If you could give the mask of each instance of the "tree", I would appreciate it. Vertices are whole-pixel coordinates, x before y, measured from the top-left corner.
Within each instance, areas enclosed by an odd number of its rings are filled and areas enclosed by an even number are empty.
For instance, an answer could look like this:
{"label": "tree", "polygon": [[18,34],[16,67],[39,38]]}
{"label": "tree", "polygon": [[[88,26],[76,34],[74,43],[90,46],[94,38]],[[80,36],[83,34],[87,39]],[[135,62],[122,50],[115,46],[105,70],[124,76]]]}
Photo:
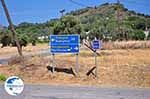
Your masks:
{"label": "tree", "polygon": [[82,31],[82,27],[79,20],[78,20],[73,16],[68,15],[63,17],[59,20],[61,21],[59,21],[54,25],[53,32],[55,34],[80,34]]}
{"label": "tree", "polygon": [[89,35],[90,40],[94,40],[94,38],[101,39],[102,41],[103,37],[102,29],[100,28],[96,29],[98,28],[94,28],[91,30],[91,34],[90,32]]}
{"label": "tree", "polygon": [[138,30],[134,31],[132,36],[133,40],[144,40],[145,36],[144,32],[141,30]]}
{"label": "tree", "polygon": [[132,16],[128,18],[128,20],[131,24],[133,29],[138,29],[141,30],[139,29],[144,30],[146,29],[146,20],[143,18],[135,16]]}
{"label": "tree", "polygon": [[1,48],[6,47],[4,46],[9,46],[11,43],[11,37],[7,35],[6,35],[2,37],[1,40],[2,45]]}
{"label": "tree", "polygon": [[6,15],[10,28],[11,31],[13,35],[13,37],[16,43],[19,55],[22,56],[22,50],[17,37],[16,36],[16,32],[14,28],[13,24],[10,17],[7,7],[4,0],[1,0],[2,5]]}

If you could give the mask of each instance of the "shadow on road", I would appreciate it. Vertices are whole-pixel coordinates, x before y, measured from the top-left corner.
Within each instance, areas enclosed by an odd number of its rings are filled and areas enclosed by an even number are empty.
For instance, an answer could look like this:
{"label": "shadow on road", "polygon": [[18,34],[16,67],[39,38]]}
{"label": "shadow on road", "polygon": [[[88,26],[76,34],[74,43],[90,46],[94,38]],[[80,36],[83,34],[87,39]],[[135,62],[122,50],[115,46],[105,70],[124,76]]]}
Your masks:
{"label": "shadow on road", "polygon": [[[75,76],[76,76],[72,68],[67,69],[69,68],[64,68],[54,67],[54,71],[57,72],[61,72],[74,75]],[[47,66],[47,69],[53,73],[53,67],[51,66]]]}

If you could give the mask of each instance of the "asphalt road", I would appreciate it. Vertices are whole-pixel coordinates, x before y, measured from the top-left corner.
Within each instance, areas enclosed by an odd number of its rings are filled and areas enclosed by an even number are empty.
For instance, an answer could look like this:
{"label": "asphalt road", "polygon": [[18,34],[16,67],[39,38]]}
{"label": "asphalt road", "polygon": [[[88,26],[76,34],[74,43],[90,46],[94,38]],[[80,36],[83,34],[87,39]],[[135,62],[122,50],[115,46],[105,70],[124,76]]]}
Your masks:
{"label": "asphalt road", "polygon": [[18,96],[11,96],[6,93],[2,84],[0,87],[0,99],[150,99],[150,88],[141,89],[135,88],[111,88],[93,87],[77,87],[61,86],[57,86],[39,85],[25,85],[25,88],[22,94]]}

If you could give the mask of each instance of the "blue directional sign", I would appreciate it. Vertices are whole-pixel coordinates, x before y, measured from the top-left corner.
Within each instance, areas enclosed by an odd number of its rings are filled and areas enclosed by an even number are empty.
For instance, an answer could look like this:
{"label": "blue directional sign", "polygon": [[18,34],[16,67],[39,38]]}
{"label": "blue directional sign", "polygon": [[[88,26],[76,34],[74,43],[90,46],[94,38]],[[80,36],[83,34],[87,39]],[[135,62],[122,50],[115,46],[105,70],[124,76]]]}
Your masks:
{"label": "blue directional sign", "polygon": [[101,42],[98,40],[94,40],[92,43],[92,48],[96,50],[101,48]]}
{"label": "blue directional sign", "polygon": [[51,53],[79,53],[79,39],[80,41],[79,35],[52,35],[51,34],[50,39]]}

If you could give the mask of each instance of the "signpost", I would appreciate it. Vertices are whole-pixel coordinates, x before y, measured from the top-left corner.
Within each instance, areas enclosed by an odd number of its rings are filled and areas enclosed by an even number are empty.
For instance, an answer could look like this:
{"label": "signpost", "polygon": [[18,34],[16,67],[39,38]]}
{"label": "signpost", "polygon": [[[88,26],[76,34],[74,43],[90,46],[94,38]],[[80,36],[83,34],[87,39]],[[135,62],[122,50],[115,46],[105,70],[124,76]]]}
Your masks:
{"label": "signpost", "polygon": [[[77,75],[79,71],[78,60],[79,46],[80,40],[80,36],[78,35],[50,35],[50,45],[51,47],[50,52],[51,52],[53,56],[53,58],[55,54],[64,53],[71,53],[76,54],[76,71]],[[53,63],[53,69],[54,67],[54,62]],[[54,61],[54,59],[52,60]]]}
{"label": "signpost", "polygon": [[95,50],[100,49],[101,45],[100,40],[94,40],[92,44],[92,48]]}
{"label": "signpost", "polygon": [[95,59],[95,65],[96,69],[95,74],[98,79],[98,71],[97,58],[97,53],[96,52],[97,50],[101,48],[101,44],[100,40],[94,40],[92,43],[92,47],[95,51],[94,53]]}
{"label": "signpost", "polygon": [[53,54],[58,53],[79,53],[79,35],[51,35],[50,38],[51,53],[55,53]]}

